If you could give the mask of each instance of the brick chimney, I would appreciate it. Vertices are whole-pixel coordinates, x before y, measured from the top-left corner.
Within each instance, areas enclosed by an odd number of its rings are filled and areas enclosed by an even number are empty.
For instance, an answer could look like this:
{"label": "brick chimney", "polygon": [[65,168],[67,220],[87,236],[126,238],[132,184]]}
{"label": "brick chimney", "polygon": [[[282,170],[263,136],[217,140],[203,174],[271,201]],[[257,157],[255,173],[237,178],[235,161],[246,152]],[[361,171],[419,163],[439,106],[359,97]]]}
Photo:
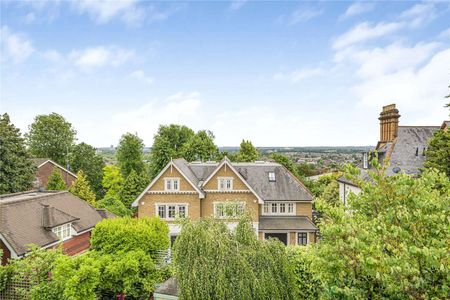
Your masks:
{"label": "brick chimney", "polygon": [[398,125],[400,116],[395,104],[389,104],[391,105],[384,106],[381,113],[379,118],[380,122],[380,143],[384,143],[391,142],[397,137],[398,133]]}

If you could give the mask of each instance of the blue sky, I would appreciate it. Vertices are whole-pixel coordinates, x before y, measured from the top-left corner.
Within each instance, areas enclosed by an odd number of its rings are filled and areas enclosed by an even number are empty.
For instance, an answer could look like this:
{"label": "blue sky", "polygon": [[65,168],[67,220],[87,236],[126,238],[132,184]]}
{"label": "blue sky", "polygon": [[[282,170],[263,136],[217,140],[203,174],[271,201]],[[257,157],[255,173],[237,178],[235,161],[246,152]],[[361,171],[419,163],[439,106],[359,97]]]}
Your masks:
{"label": "blue sky", "polygon": [[243,139],[249,139],[259,146],[375,145],[378,139],[379,126],[377,118],[382,105],[396,103],[401,113],[400,125],[439,125],[448,117],[448,109],[443,108],[450,80],[450,2],[294,2],[213,1],[209,2],[85,1],[1,1],[0,111],[9,113],[13,121],[24,133],[36,114],[56,112],[67,118],[78,131],[78,140],[97,146],[115,145],[124,132],[136,132],[150,146],[159,124],[180,123],[197,130],[208,129],[213,130],[218,146],[236,146]]}

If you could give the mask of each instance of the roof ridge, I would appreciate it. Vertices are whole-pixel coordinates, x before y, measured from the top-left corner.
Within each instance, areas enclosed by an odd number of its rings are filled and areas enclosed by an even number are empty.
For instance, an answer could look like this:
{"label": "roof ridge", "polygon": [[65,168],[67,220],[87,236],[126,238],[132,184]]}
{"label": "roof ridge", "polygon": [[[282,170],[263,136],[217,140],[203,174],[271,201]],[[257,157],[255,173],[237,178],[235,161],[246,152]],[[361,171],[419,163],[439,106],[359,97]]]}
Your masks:
{"label": "roof ridge", "polygon": [[[69,192],[65,190],[63,191],[49,191],[41,192],[37,191],[35,192],[36,194],[41,193],[45,193],[43,194],[37,195],[33,195],[28,198],[22,198],[14,199],[13,197],[19,196],[21,195],[25,195],[29,193],[33,193],[34,192],[29,192],[19,193],[15,195],[11,196],[4,195],[0,196],[0,204],[12,204],[20,202],[35,200],[36,200],[59,194],[69,193]],[[8,199],[8,197],[10,197],[13,199]]]}

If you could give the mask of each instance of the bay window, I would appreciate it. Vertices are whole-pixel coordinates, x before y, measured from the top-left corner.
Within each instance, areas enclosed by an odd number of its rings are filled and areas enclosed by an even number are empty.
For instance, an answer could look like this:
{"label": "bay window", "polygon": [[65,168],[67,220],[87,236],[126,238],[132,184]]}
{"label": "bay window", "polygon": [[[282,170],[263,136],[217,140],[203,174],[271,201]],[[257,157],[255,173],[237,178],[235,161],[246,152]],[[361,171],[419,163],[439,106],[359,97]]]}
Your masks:
{"label": "bay window", "polygon": [[263,209],[262,214],[265,215],[295,215],[295,203],[291,202],[265,202],[263,205]]}

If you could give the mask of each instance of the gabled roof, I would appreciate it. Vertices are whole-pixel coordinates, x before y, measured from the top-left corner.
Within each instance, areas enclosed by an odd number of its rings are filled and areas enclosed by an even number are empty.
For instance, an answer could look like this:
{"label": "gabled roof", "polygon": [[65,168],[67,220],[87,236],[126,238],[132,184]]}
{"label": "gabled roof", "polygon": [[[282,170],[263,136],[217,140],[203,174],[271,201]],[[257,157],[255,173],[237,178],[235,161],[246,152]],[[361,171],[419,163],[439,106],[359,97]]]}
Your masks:
{"label": "gabled roof", "polygon": [[202,190],[197,186],[198,182],[192,181],[193,179],[196,180],[192,173],[187,170],[186,169],[184,165],[187,163],[184,159],[178,159],[174,160],[171,160],[166,166],[152,181],[137,198],[133,201],[132,205],[133,207],[137,207],[140,199],[141,199],[166,171],[171,167],[173,167],[181,173],[184,177],[199,194],[199,198],[204,198],[204,194]]}
{"label": "gabled roof", "polygon": [[7,242],[19,257],[29,251],[27,244],[35,244],[41,247],[45,247],[58,242],[58,238],[49,228],[45,229],[43,221],[43,205],[54,208],[52,215],[45,221],[45,225],[51,227],[60,223],[72,222],[73,229],[77,232],[83,232],[91,229],[103,219],[98,212],[85,201],[66,191],[60,191],[56,192],[26,192],[0,196],[0,234]]}
{"label": "gabled roof", "polygon": [[50,206],[47,204],[42,204],[42,224],[44,228],[49,229],[53,228],[57,226],[79,220],[79,218],[73,216],[65,212],[54,207]]}
{"label": "gabled roof", "polygon": [[[203,193],[202,189],[224,165],[231,169],[236,175],[249,189],[258,199],[261,204],[264,201],[311,201],[313,197],[309,190],[293,175],[284,167],[278,163],[270,162],[259,162],[237,163],[232,162],[226,157],[220,162],[193,162],[189,163],[183,159],[176,159],[170,162],[132,204],[137,207],[138,202],[167,169],[171,164],[176,167],[179,172],[184,175],[187,180],[194,185]],[[275,172],[276,182],[270,182],[268,176],[269,172]]]}
{"label": "gabled roof", "polygon": [[42,167],[44,165],[48,162],[59,168],[64,171],[68,173],[74,177],[77,178],[77,175],[72,172],[68,170],[62,166],[51,160],[47,158],[31,158],[31,160],[35,165],[38,168]]}

